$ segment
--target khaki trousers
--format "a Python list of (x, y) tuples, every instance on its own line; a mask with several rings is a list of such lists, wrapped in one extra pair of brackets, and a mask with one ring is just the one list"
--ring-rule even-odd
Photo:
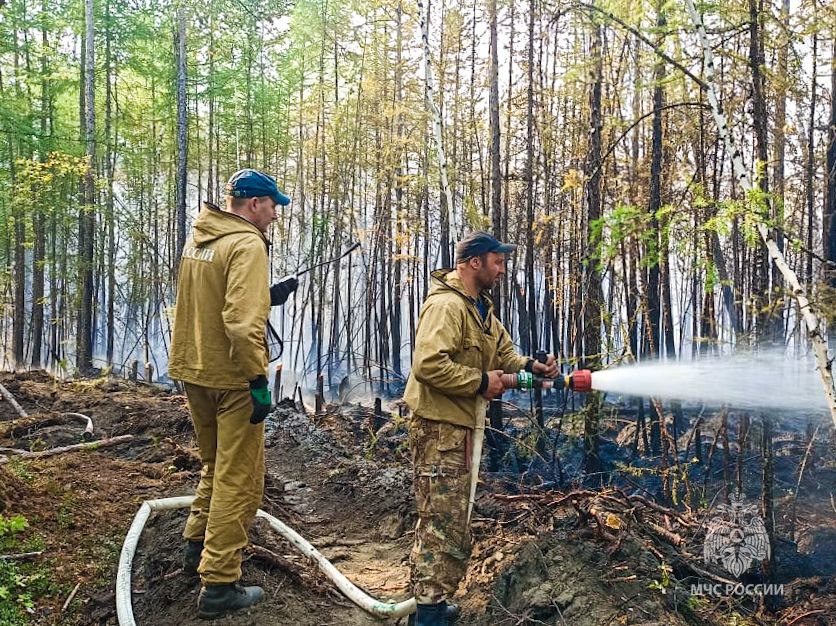
[(201, 477), (183, 534), (185, 540), (204, 541), (204, 549), (198, 571), (204, 584), (230, 583), (241, 579), (242, 550), (248, 543), (247, 532), (262, 501), (264, 482), (264, 424), (252, 425), (249, 421), (253, 409), (249, 390), (218, 390), (186, 383), (185, 388), (202, 461)]

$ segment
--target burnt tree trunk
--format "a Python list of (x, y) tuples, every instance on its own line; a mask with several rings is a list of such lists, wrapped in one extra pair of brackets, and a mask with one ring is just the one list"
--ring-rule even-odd
[[(767, 163), (769, 159), (768, 150), (768, 122), (765, 95), (765, 79), (763, 73), (763, 46), (761, 28), (761, 15), (763, 11), (763, 0), (749, 0), (749, 32), (750, 36), (748, 61), (750, 66), (752, 82), (753, 125), (755, 133), (755, 143), (759, 174), (756, 183), (762, 195), (764, 204), (764, 218), (775, 219), (767, 195), (769, 191)], [(754, 330), (754, 341), (765, 339), (771, 342), (777, 340), (778, 327), (783, 328), (779, 316), (776, 324), (771, 306), (773, 295), (769, 293), (769, 284), (770, 262), (766, 248), (759, 241), (756, 250), (753, 250), (754, 260), (752, 281), (755, 325)], [(776, 239), (779, 249), (783, 249), (783, 238), (779, 235)]]
[(527, 97), (527, 150), (525, 171), (526, 191), (526, 250), (525, 257), (527, 308), (529, 340), (528, 344), (531, 352), (535, 351), (539, 348), (536, 315), (536, 288), (534, 274), (534, 164), (535, 157), (534, 148), (534, 134), (535, 129), (534, 114), (534, 58), (536, 5), (534, 0), (529, 1), (529, 34), (527, 57), (527, 76), (528, 80)]
[[(591, 55), (592, 59), (590, 79), (591, 83), (590, 102), (589, 150), (586, 162), (586, 173), (589, 178), (586, 185), (587, 231), (585, 235), (587, 245), (585, 275), (586, 288), (584, 314), (584, 358), (586, 367), (599, 370), (601, 362), (601, 338), (600, 334), (602, 297), (601, 277), (598, 268), (598, 257), (593, 247), (592, 226), (601, 216), (601, 181), (602, 77), (603, 58), (602, 45), (602, 26), (594, 22), (592, 26)], [(587, 473), (600, 471), (601, 463), (598, 455), (599, 417), (602, 399), (598, 392), (588, 394), (584, 422), (584, 468)]]
[(813, 283), (813, 233), (815, 218), (814, 190), (816, 173), (815, 150), (815, 122), (817, 86), (815, 77), (817, 65), (816, 61), (818, 40), (817, 33), (813, 31), (812, 38), (812, 74), (813, 78), (810, 95), (809, 123), (807, 140), (806, 187), (806, 244), (807, 248), (805, 274), (807, 289), (811, 290)]
[(181, 6), (177, 12), (177, 49), (176, 53), (177, 65), (177, 165), (176, 188), (176, 248), (174, 256), (174, 275), (171, 279), (176, 279), (177, 270), (186, 239), (186, 199), (187, 177), (188, 135), (187, 104), (186, 85), (187, 81), (186, 66), (186, 9)]
[(774, 565), (775, 557), (775, 531), (774, 508), (774, 460), (772, 436), (772, 424), (769, 418), (763, 418), (761, 449), (763, 461), (762, 488), (760, 512), (764, 522), (769, 539), (769, 557), (761, 562), (761, 571), (764, 578), (767, 582), (773, 579), (775, 571)]
[[(498, 238), (502, 238), (503, 216), (501, 197), (502, 187), (499, 109), (498, 68), (497, 0), (489, 0), (488, 6), (490, 27), (490, 89), (489, 93), (491, 194), (490, 199), (490, 209), (492, 218), (493, 234)], [(487, 440), (491, 449), (489, 464), (492, 471), (498, 471), (503, 448), (504, 440), (500, 433), (503, 431), (503, 419), (502, 404), (498, 399), (490, 403), (488, 414), (491, 429), (488, 433)], [(493, 289), (494, 313), (502, 322), (502, 293), (503, 283), (501, 280)]]
[(95, 209), (95, 169), (96, 157), (95, 134), (95, 45), (94, 0), (85, 0), (86, 43), (84, 62), (85, 137), (88, 165), (84, 180), (84, 204), (79, 213), (79, 256), (78, 267), (80, 295), (76, 334), (76, 367), (82, 373), (88, 373), (92, 368), (93, 334), (93, 258), (96, 214)]

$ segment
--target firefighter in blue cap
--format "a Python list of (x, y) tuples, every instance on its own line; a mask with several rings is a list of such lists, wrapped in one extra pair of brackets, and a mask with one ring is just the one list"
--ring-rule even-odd
[(186, 541), (183, 572), (200, 575), (202, 586), (198, 600), (198, 616), (209, 619), (256, 604), (264, 595), (261, 587), (240, 585), (242, 549), (248, 544), (248, 529), (262, 500), (264, 481), (264, 420), (272, 408), (267, 380), (268, 354), (264, 338), (271, 305), (283, 304), (299, 284), (294, 276), (269, 287), (268, 240), (265, 235), (276, 216), (276, 207), (288, 205), (291, 199), (279, 190), (274, 178), (256, 170), (244, 169), (233, 174), (226, 186), (226, 209), (205, 202), (181, 257), (169, 369), (170, 378), (183, 381), (202, 461), (201, 477), (183, 534)]

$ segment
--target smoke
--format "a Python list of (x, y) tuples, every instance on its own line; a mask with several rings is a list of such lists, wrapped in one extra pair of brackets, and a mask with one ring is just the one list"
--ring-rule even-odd
[(791, 358), (783, 353), (768, 352), (754, 355), (744, 355), (687, 362), (656, 362), (616, 368), (595, 372), (592, 377), (592, 388), (602, 391), (633, 396), (646, 396), (719, 405), (748, 409), (774, 409), (792, 412), (816, 413), (827, 412), (827, 405), (819, 377), (812, 360)]

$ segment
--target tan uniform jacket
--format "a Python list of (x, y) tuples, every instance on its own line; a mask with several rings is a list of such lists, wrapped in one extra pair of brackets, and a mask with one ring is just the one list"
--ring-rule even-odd
[(516, 354), (509, 333), (493, 314), (493, 308), (489, 293), (485, 291), (481, 296), (489, 308), (484, 323), (475, 304), (466, 294), (462, 283), (454, 271), (447, 269), (432, 272), (433, 285), (422, 307), (417, 330), (412, 367), (407, 383), (404, 399), (415, 414), (427, 419), (473, 428), (476, 424), (477, 392), (484, 372), (500, 369), (508, 373), (515, 373), (524, 368), (529, 358)]
[(247, 389), (249, 381), (267, 372), (268, 356), (265, 344), (265, 329), (270, 307), (268, 255), (269, 243), (256, 226), (240, 217), (206, 202), (195, 222), (192, 234), (184, 249), (180, 264), (172, 341), (170, 350), (169, 377), (193, 384), (218, 389)]

